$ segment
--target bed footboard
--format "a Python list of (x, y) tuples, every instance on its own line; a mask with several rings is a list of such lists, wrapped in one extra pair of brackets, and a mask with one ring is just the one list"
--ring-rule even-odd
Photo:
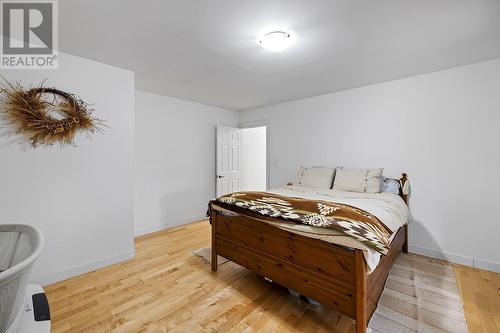
[(400, 230), (395, 239), (399, 241), (392, 246), (389, 254), (383, 257), (377, 269), (370, 275), (366, 275), (366, 266), (362, 250), (350, 249), (289, 232), (245, 215), (221, 215), (213, 210), (211, 215), (212, 233), (212, 242), (211, 267), (212, 271), (217, 271), (217, 255), (222, 256), (283, 286), (294, 290), (356, 320), (356, 333), (366, 332), (366, 326), (375, 309), (389, 271), (395, 259), (400, 252), (404, 242), (405, 230)]

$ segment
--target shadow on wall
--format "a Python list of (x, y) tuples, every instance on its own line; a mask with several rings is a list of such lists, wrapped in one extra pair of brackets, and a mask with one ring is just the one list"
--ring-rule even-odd
[[(433, 236), (427, 229), (424, 224), (418, 220), (414, 218), (411, 208), (412, 198), (412, 185), (410, 181), (410, 184), (408, 196), (409, 218), (409, 227), (408, 232), (409, 252), (412, 253), (412, 247), (415, 251), (419, 251), (415, 247), (423, 249), (432, 250), (433, 255), (440, 254), (444, 255), (442, 250), (438, 243)], [(418, 234), (420, 239), (425, 239), (426, 241), (425, 247), (412, 242), (413, 235)], [(429, 255), (429, 253), (426, 254)]]
[[(432, 234), (428, 231), (423, 223), (411, 217), (409, 224), (409, 248), (410, 246), (409, 252), (412, 252), (412, 246), (420, 247), (431, 250), (434, 252), (443, 253), (441, 248), (438, 243), (434, 238)], [(412, 243), (412, 233), (418, 234), (420, 239), (425, 239), (426, 241), (425, 247), (418, 245)]]

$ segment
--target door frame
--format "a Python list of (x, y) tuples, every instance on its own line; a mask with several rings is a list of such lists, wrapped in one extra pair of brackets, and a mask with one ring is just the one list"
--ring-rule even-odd
[(269, 119), (259, 119), (261, 120), (249, 121), (243, 122), (239, 124), (239, 128), (242, 129), (248, 128), (265, 127), (266, 129), (266, 190), (268, 190), (270, 186), (270, 148), (269, 150), (270, 144), (270, 124)]

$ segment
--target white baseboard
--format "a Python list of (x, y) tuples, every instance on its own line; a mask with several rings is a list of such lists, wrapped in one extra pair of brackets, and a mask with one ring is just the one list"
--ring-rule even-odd
[(409, 245), (409, 252), (443, 260), (454, 263), (463, 265), (495, 272), (500, 273), (500, 264), (498, 263), (483, 260), (465, 256), (442, 251), (425, 247), (418, 246), (414, 245)]
[(44, 286), (57, 282), (101, 268), (131, 259), (135, 257), (135, 249), (124, 252), (120, 254), (105, 258), (93, 261), (77, 266), (51, 274), (40, 277), (32, 277), (31, 282), (37, 284)]
[(409, 244), (409, 252), (426, 256), (438, 259), (445, 260), (450, 262), (464, 265), (473, 267), (474, 262), (473, 258), (455, 254), (450, 253), (439, 250)]
[(477, 268), (486, 270), (498, 273), (500, 273), (500, 264), (498, 263), (493, 262), (484, 260), (476, 259), (474, 259), (474, 267)]
[(189, 219), (176, 221), (171, 221), (167, 223), (159, 224), (135, 230), (134, 235), (136, 237), (155, 232), (178, 226), (195, 222), (202, 220), (207, 219), (206, 215), (201, 217), (197, 217)]

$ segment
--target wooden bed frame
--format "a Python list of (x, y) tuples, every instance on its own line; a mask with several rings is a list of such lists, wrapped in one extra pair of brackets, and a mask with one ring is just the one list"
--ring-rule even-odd
[[(390, 252), (382, 257), (377, 267), (371, 274), (367, 274), (365, 260), (362, 250), (348, 248), (296, 234), (257, 220), (258, 215), (244, 210), (236, 216), (222, 215), (213, 210), (210, 219), (212, 226), (211, 270), (217, 272), (217, 255), (222, 256), (283, 286), (294, 290), (354, 319), (356, 323), (356, 333), (365, 333), (367, 325), (376, 308), (390, 270), (400, 252), (407, 252), (407, 224), (400, 228), (392, 242)], [(400, 191), (400, 195), (408, 205), (408, 196)], [(408, 180), (405, 173), (401, 179), (402, 186)]]

